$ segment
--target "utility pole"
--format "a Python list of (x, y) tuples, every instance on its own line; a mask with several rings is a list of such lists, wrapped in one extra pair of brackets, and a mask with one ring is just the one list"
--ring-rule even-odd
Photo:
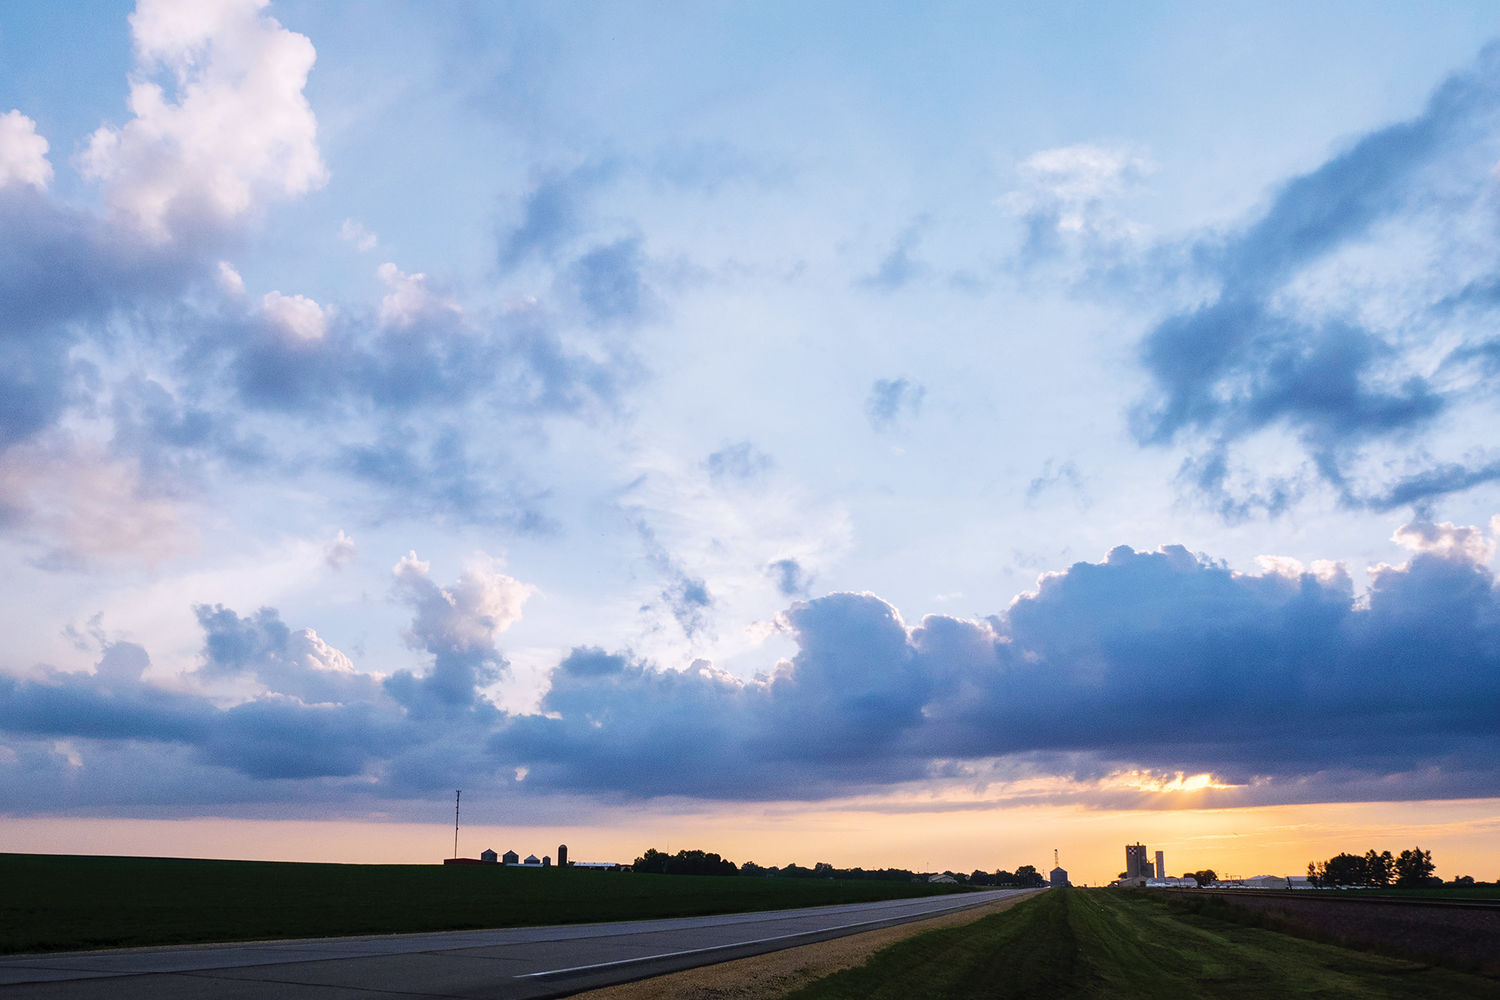
[(459, 816), (459, 807), (461, 796), (461, 790), (456, 790), (455, 797), (455, 828), (454, 849), (453, 856), (456, 861), (458, 857)]

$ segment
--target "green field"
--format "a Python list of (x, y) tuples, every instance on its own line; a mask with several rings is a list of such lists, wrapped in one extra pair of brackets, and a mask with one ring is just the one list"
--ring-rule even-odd
[(1492, 885), (1467, 887), (1455, 887), (1449, 886), (1425, 889), (1368, 889), (1347, 891), (1347, 895), (1372, 896), (1384, 898), (1429, 899), (1462, 901), (1493, 901), (1500, 900), (1500, 889)]
[(1050, 890), (1013, 908), (964, 926), (924, 933), (882, 951), (863, 966), (830, 976), (790, 995), (786, 1000), (964, 1000), (968, 998), (1108, 998), (1114, 1000), (1262, 1000), (1266, 998), (1360, 998), (1364, 1000), (1461, 1000), (1500, 997), (1500, 981), (1336, 947), (1171, 908), (1160, 895), (1128, 890)]
[(953, 888), (898, 882), (646, 875), (630, 873), (481, 866), (312, 864), (171, 859), (0, 854), (0, 953), (243, 940), (447, 930), (637, 919), (785, 908), (928, 895)]

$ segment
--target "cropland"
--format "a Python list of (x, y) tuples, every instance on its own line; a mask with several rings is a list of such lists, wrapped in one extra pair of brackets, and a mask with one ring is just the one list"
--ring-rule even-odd
[(932, 895), (955, 888), (903, 882), (663, 875), (504, 866), (355, 865), (118, 857), (0, 854), (0, 954), (209, 942), (470, 929), (640, 919), (776, 909)]
[(875, 954), (864, 965), (831, 975), (789, 995), (786, 1000), (897, 1000), (987, 998), (1108, 998), (1116, 1000), (1260, 1000), (1267, 998), (1359, 997), (1364, 1000), (1456, 1000), (1500, 997), (1500, 980), (1316, 942), (1173, 905), (1162, 893), (1066, 889), (1047, 891), (1008, 910), (968, 924), (920, 934)]

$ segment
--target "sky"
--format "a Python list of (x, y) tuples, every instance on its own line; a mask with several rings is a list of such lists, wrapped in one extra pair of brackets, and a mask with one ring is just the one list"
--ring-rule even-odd
[(451, 853), (453, 791), (463, 789), (465, 854), (485, 848), (624, 861), (648, 848), (714, 850), (735, 860), (965, 871), (1063, 863), (1079, 882), (1113, 878), (1129, 841), (1166, 850), (1168, 869), (1287, 874), (1343, 850), (1429, 848), (1442, 876), (1500, 877), (1500, 597), (1494, 575), (1500, 508), (1500, 14), (1490, 2), (969, 5), (88, 1), (0, 9), (0, 850), (427, 863)]

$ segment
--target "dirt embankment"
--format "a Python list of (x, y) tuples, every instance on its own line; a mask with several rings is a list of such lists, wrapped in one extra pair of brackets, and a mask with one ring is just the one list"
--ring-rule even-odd
[(578, 994), (580, 1000), (772, 1000), (832, 973), (861, 964), (877, 951), (923, 931), (969, 923), (1008, 908), (1034, 894), (1029, 893), (997, 901), (988, 905), (921, 921), (835, 939)]

